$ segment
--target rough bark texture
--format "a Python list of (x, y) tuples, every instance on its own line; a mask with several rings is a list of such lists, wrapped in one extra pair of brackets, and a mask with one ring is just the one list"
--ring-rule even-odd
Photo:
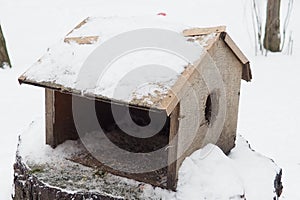
[(3, 66), (6, 62), (11, 68), (11, 65), (7, 50), (6, 45), (5, 39), (4, 38), (4, 34), (3, 36), (1, 25), (0, 26), (0, 67), (4, 67)]
[(280, 46), (281, 41), (280, 32), (280, 4), (281, 0), (268, 0), (267, 7), (267, 16), (265, 28), (264, 47), (265, 49), (273, 52), (277, 52), (281, 51)]
[[(282, 177), (282, 168), (278, 174), (277, 173), (274, 181), (274, 186), (276, 194), (277, 199), (281, 196), (283, 189), (282, 179), (281, 181)], [(274, 199), (276, 199), (275, 197)]]
[(15, 192), (13, 196), (13, 200), (72, 200), (92, 199), (107, 200), (114, 200), (118, 198), (111, 197), (92, 192), (84, 192), (68, 193), (67, 191), (63, 191), (58, 188), (52, 187), (43, 183), (33, 176), (27, 168), (21, 161), (20, 157), (17, 157), (17, 161), (14, 165), (14, 178)]

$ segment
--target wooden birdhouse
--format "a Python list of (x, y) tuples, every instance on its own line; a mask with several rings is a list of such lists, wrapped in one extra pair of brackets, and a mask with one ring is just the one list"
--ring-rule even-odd
[[(225, 31), (225, 27), (201, 28), (188, 28), (164, 22), (160, 19), (132, 18), (88, 18), (82, 22), (55, 46), (49, 48), (44, 56), (19, 78), (19, 82), (45, 88), (46, 118), (46, 143), (54, 148), (65, 141), (83, 139), (79, 132), (89, 133), (95, 131), (100, 127), (109, 140), (121, 149), (138, 156), (144, 153), (148, 154), (162, 149), (159, 159), (164, 161), (165, 165), (147, 172), (138, 170), (133, 173), (128, 170), (121, 171), (117, 163), (125, 167), (118, 158), (113, 157), (110, 149), (102, 146), (101, 154), (102, 158), (108, 157), (116, 163), (114, 166), (106, 166), (105, 162), (89, 154), (88, 147), (86, 154), (77, 155), (74, 161), (92, 167), (97, 166), (111, 173), (127, 177), (161, 187), (175, 190), (179, 168), (186, 157), (209, 143), (214, 143), (227, 153), (235, 146), (241, 80), (250, 81), (252, 77), (248, 60)], [(115, 36), (129, 30), (136, 30), (142, 28), (171, 29), (177, 32), (182, 41), (201, 50), (194, 52), (197, 58), (192, 62), (179, 60), (173, 56), (165, 56), (166, 52), (160, 53), (146, 50), (142, 53), (138, 52), (133, 56), (117, 62), (112, 66), (113, 70), (106, 70), (106, 81), (95, 83), (95, 87), (89, 88), (77, 88), (78, 81), (86, 81), (78, 78), (81, 68), (92, 53), (96, 48)], [(118, 83), (124, 75), (117, 73), (128, 73), (136, 68), (130, 68), (138, 62), (151, 62), (157, 58), (158, 64), (168, 65), (175, 73), (165, 73), (164, 69), (151, 70), (147, 71), (147, 67), (133, 76), (136, 80), (143, 75), (148, 82), (143, 83), (142, 87), (135, 87), (131, 90), (122, 89), (125, 97), (112, 95), (110, 86)], [(142, 128), (130, 129), (136, 133), (130, 134), (126, 133), (116, 121), (113, 111), (121, 116), (124, 108), (129, 110), (130, 115), (124, 116), (131, 119), (137, 126)], [(151, 123), (151, 119), (165, 119), (157, 134), (150, 137), (143, 137), (147, 130), (147, 125)], [(99, 127), (93, 125), (90, 111), (83, 106), (89, 103), (93, 103)], [(155, 162), (150, 163), (144, 162), (135, 162), (136, 169), (144, 169)], [(74, 106), (81, 107), (78, 112), (79, 117), (75, 123)], [(155, 40), (167, 41), (166, 34)], [(124, 88), (134, 82), (129, 81), (120, 86)], [(149, 39), (145, 35), (141, 35), (145, 40)], [(176, 44), (177, 40), (170, 43)], [(124, 158), (125, 154), (119, 156)]]

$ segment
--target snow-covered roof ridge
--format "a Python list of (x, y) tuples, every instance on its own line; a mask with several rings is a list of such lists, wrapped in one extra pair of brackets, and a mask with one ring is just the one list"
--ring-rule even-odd
[[(172, 110), (173, 105), (181, 99), (177, 93), (184, 86), (183, 82), (189, 78), (194, 71), (193, 64), (198, 63), (202, 57), (212, 46), (219, 38), (221, 38), (228, 41), (229, 46), (246, 67), (246, 71), (243, 75), (243, 79), (249, 81), (251, 78), (249, 62), (229, 37), (225, 34), (225, 26), (209, 28), (191, 28), (183, 25), (171, 23), (167, 21), (160, 16), (151, 17), (90, 17), (85, 19), (71, 31), (67, 34), (65, 38), (56, 45), (49, 49), (46, 54), (18, 79), (20, 83), (25, 83), (61, 91), (67, 93), (104, 100), (112, 100), (112, 102), (121, 103), (158, 110), (167, 110), (168, 115)], [(177, 33), (180, 41), (182, 45), (193, 50), (191, 55), (185, 56), (181, 55), (180, 45), (176, 45), (172, 44), (172, 40), (167, 42), (165, 37), (171, 37), (172, 33)], [(107, 58), (115, 53), (119, 50), (121, 53), (108, 62), (103, 64), (102, 56)], [(119, 49), (123, 49), (117, 44), (125, 46), (127, 44), (136, 43), (125, 54)], [(124, 44), (115, 42), (119, 39), (126, 36), (130, 37), (137, 34), (137, 36), (128, 40)], [(91, 70), (84, 69), (89, 62), (91, 66), (98, 62), (99, 67)], [(157, 46), (147, 47), (151, 42), (146, 43), (149, 40), (157, 41)], [(103, 53), (97, 56), (97, 60), (90, 62), (93, 56), (97, 51)], [(83, 72), (90, 73), (82, 79)], [(101, 72), (100, 67), (106, 68)], [(142, 45), (139, 49), (138, 42)]]

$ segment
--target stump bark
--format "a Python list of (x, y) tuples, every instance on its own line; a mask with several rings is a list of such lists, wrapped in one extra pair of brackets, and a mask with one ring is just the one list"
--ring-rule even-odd
[(17, 161), (14, 165), (14, 178), (15, 192), (13, 196), (13, 200), (72, 200), (93, 199), (106, 200), (118, 200), (119, 198), (112, 197), (103, 195), (95, 192), (72, 192), (64, 191), (58, 188), (50, 186), (38, 180), (38, 178), (34, 176), (30, 170), (23, 164), (20, 157), (17, 157)]
[(2, 68), (6, 64), (10, 67), (11, 67), (11, 63), (9, 58), (8, 53), (6, 46), (6, 44), (2, 30), (1, 25), (0, 26), (0, 67)]

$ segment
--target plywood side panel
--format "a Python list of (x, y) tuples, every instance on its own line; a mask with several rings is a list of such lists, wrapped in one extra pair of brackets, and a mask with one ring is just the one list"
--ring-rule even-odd
[(239, 100), (241, 79), (242, 75), (243, 64), (238, 60), (234, 53), (227, 45), (224, 41), (220, 39), (214, 46), (209, 53), (215, 62), (222, 76), (225, 87), (226, 97), (226, 111), (225, 122), (222, 133), (217, 143), (218, 146), (226, 153), (227, 153), (234, 147), (236, 134), (238, 113)]
[[(236, 134), (237, 120), (241, 78), (242, 74), (242, 64), (227, 45), (220, 38), (210, 50), (202, 59), (200, 63), (197, 67), (196, 73), (193, 73), (190, 79), (191, 86), (180, 102), (180, 113), (178, 151), (179, 158), (177, 164), (177, 171), (185, 158), (195, 151), (203, 147), (209, 143), (215, 144), (221, 148), (224, 153), (228, 153), (234, 146)], [(206, 102), (209, 94), (212, 102), (212, 115), (209, 123), (206, 119), (205, 114)], [(224, 119), (224, 123), (217, 120)], [(196, 96), (199, 102), (195, 101), (195, 96)], [(196, 126), (198, 130), (194, 130)], [(221, 111), (223, 107), (223, 113)]]
[(209, 93), (206, 85), (199, 69), (197, 69), (192, 75), (189, 84), (189, 88), (184, 95), (180, 103), (179, 129), (178, 134), (178, 150), (177, 155), (178, 159), (177, 164), (177, 172), (185, 157), (189, 156), (196, 150), (204, 146), (203, 142), (207, 128), (205, 117), (205, 105), (206, 99)]

